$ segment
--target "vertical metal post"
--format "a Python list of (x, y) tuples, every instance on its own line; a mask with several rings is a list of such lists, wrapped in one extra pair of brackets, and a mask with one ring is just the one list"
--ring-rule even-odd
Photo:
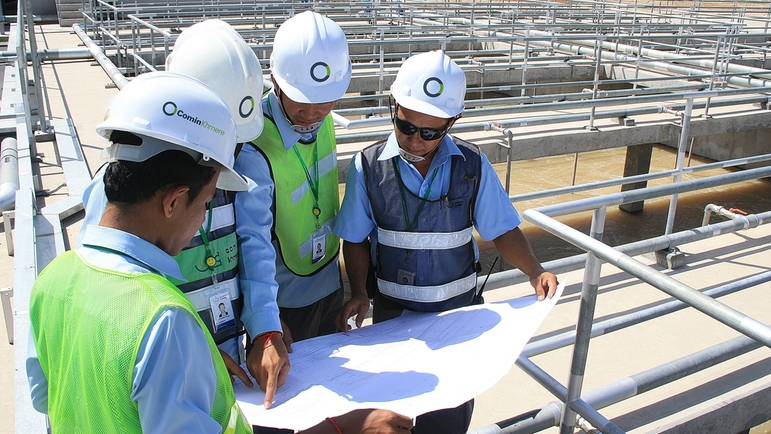
[[(681, 120), (681, 134), (678, 148), (678, 152), (676, 164), (677, 173), (673, 176), (673, 183), (677, 183), (681, 181), (685, 157), (690, 131), (690, 124), (693, 107), (693, 97), (687, 97), (686, 109)], [(671, 198), (668, 213), (665, 231), (665, 235), (671, 234), (673, 230), (675, 216), (678, 198), (678, 194), (673, 194)]]
[(0, 296), (1, 300), (4, 319), (6, 327), (7, 336), (9, 344), (13, 345), (14, 341), (14, 317), (10, 299), (13, 295), (13, 287), (5, 288), (0, 290)]
[[(599, 73), (601, 65), (602, 59), (602, 46), (601, 39), (598, 34), (598, 37), (595, 41), (595, 64), (594, 81), (592, 95), (592, 100), (596, 99), (599, 86)], [(594, 124), (596, 106), (591, 106), (589, 129), (593, 130), (595, 129)]]
[[(714, 88), (715, 75), (717, 66), (719, 59), (720, 47), (723, 40), (722, 36), (718, 36), (715, 47), (715, 54), (712, 65), (709, 87), (709, 91), (712, 91)], [(708, 114), (711, 98), (712, 97), (708, 97), (705, 104), (705, 117), (709, 116)]]
[[(560, 434), (573, 434), (576, 414), (570, 407), (569, 403), (580, 397), (581, 393), (593, 322), (600, 277), (602, 261), (591, 252), (587, 252), (586, 265), (582, 287), (579, 315), (576, 327), (576, 335), (567, 390), (567, 394), (561, 420)], [(601, 241), (606, 215), (606, 206), (594, 210), (590, 236)]]
[[(45, 115), (45, 108), (42, 94), (44, 90), (42, 84), (41, 71), (40, 56), (37, 49), (37, 44), (35, 32), (35, 27), (31, 0), (23, 0), (26, 11), (25, 15), (25, 19), (28, 31), (33, 74), (34, 85), (38, 109), (38, 118), (40, 122), (40, 132), (48, 132), (48, 127)], [(23, 59), (26, 66), (26, 55)], [(24, 82), (24, 87), (28, 84)]]
[[(16, 52), (19, 84), (22, 96), (22, 102), (24, 114), (26, 121), (26, 130), (31, 157), (35, 158), (37, 154), (36, 144), (33, 137), (31, 120), (32, 116), (29, 102), (28, 87), (28, 76), (26, 56), (26, 51), (24, 31), (25, 24), (24, 20), (25, 8), (25, 2), (21, 1), (17, 3), (17, 41)], [(15, 106), (15, 112), (20, 113), (19, 108)]]
[(521, 92), (521, 96), (525, 96), (526, 92), (525, 86), (527, 81), (527, 76), (526, 76), (528, 64), (529, 52), (529, 45), (530, 27), (531, 29), (529, 22), (526, 26), (524, 55), (523, 58), (522, 76), (521, 81), (522, 86)]
[(506, 176), (505, 180), (506, 180), (505, 190), (507, 194), (510, 194), (511, 165), (512, 149), (512, 139), (513, 133), (507, 128), (505, 132), (507, 139), (507, 148), (508, 146), (507, 153), (506, 161), (507, 167)]

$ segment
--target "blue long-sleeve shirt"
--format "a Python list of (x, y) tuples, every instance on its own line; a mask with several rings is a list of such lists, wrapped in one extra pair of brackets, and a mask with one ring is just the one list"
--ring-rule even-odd
[[(104, 178), (104, 168), (107, 166), (103, 166), (97, 173), (85, 189), (82, 197), (85, 213), (80, 232), (79, 231), (77, 246), (82, 246), (86, 230), (89, 226), (97, 226), (100, 221), (108, 202), (105, 191)], [(241, 354), (242, 345), (239, 342), (239, 337), (228, 340), (219, 344), (218, 348), (228, 353), (233, 360), (237, 362), (242, 359)], [(209, 216), (207, 215), (203, 224), (203, 228), (208, 225)]]
[[(473, 225), (483, 240), (492, 240), (517, 227), (522, 221), (521, 217), (513, 206), (496, 173), (486, 156), (482, 154), (482, 172), (473, 215)], [(375, 247), (377, 230), (364, 179), (361, 158), (361, 153), (357, 153), (351, 163), (346, 182), (346, 191), (334, 231), (343, 240), (354, 242), (363, 242), (369, 235), (373, 241), (373, 252)], [(424, 178), (413, 165), (399, 157), (396, 135), (392, 132), (378, 160), (388, 160), (396, 157), (405, 187), (414, 194), (423, 197), (430, 187), (429, 200), (437, 200), (448, 192), (450, 182), (452, 155), (464, 156), (449, 134), (445, 136), (439, 146), (428, 170), (429, 175), (438, 167), (436, 178), (431, 182), (432, 175)]]
[[(148, 328), (139, 347), (132, 377), (131, 399), (137, 403), (143, 433), (195, 432), (208, 433), (221, 433), (221, 425), (210, 416), (216, 390), (216, 376), (208, 344), (203, 331), (194, 317), (184, 310), (177, 308), (171, 308), (160, 311)], [(77, 248), (84, 260), (98, 267), (128, 273), (152, 273), (182, 279), (177, 262), (156, 246), (134, 235), (114, 229), (97, 226), (88, 226), (82, 238), (82, 247)], [(33, 405), (40, 412), (47, 412), (48, 394), (48, 382), (38, 360), (34, 339), (30, 338), (26, 364)]]
[[(249, 190), (236, 193), (236, 231), (239, 238), (239, 276), (244, 305), (241, 318), (251, 337), (262, 333), (281, 330), (278, 307), (295, 308), (307, 306), (329, 295), (340, 287), (339, 259), (336, 258), (312, 276), (297, 276), (288, 269), (277, 252), (278, 245), (271, 235), (275, 210), (274, 204), (275, 186), (268, 162), (262, 153), (249, 144), (245, 144), (235, 162), (235, 170), (250, 180)], [(264, 113), (273, 117), (287, 151), (302, 137), (293, 130), (282, 114), (274, 94), (270, 94), (262, 100)]]

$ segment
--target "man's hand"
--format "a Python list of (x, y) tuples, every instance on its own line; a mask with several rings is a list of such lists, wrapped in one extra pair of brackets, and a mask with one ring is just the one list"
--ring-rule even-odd
[(370, 305), (369, 298), (364, 294), (352, 294), (352, 298), (342, 306), (335, 320), (335, 324), (341, 331), (346, 332), (351, 330), (351, 326), (347, 323), (349, 318), (355, 315), (356, 316), (355, 321), (357, 328), (361, 327), (364, 319), (369, 309)]
[[(334, 421), (343, 433), (378, 434), (400, 434), (409, 433), (413, 426), (412, 420), (405, 416), (386, 410), (361, 409), (355, 410), (343, 415), (334, 417)], [(326, 420), (307, 430), (301, 432), (298, 434), (311, 434), (332, 433), (336, 432), (336, 428), (332, 424), (332, 422)]]
[(531, 277), (530, 282), (534, 288), (539, 301), (545, 300), (545, 297), (552, 298), (557, 288), (558, 282), (556, 276), (552, 273), (551, 273), (542, 269), (535, 277)]
[(219, 351), (227, 370), (230, 375), (231, 383), (235, 382), (234, 381), (233, 375), (238, 377), (243, 383), (249, 387), (253, 387), (253, 383), (247, 374), (232, 358), (228, 353), (220, 349)]
[(264, 403), (266, 409), (271, 407), (275, 390), (284, 384), (288, 373), (290, 369), (290, 364), (287, 351), (281, 333), (275, 332), (271, 332), (256, 337), (253, 342), (253, 346), (247, 358), (247, 366), (252, 376), (256, 379), (262, 390), (266, 392)]
[(291, 331), (286, 323), (281, 318), (280, 321), (283, 333), (282, 338), (286, 349), (289, 354), (293, 352), (292, 346), (293, 340)]

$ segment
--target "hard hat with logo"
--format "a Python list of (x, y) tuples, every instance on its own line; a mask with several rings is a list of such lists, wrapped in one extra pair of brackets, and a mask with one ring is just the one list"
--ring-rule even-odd
[(246, 180), (233, 170), (236, 141), (236, 126), (228, 106), (213, 90), (200, 81), (185, 75), (168, 72), (151, 72), (139, 76), (127, 84), (116, 96), (111, 103), (105, 120), (96, 127), (96, 132), (109, 140), (113, 131), (123, 131), (135, 134), (144, 140), (140, 146), (115, 142), (102, 153), (111, 162), (120, 160), (140, 162), (167, 150), (181, 150), (191, 155), (199, 164), (222, 168), (217, 184), (220, 189), (235, 191), (245, 190), (248, 186)]
[(349, 55), (347, 41), (343, 30), (331, 20), (315, 12), (306, 11), (287, 20), (279, 28), (275, 36), (270, 62), (272, 75), (280, 88), (291, 100), (301, 103), (324, 103), (338, 100), (344, 95), (350, 82), (352, 67)]
[(262, 70), (258, 59), (253, 51), (238, 33), (228, 24), (220, 20), (208, 20), (196, 24), (182, 32), (176, 42), (172, 53), (166, 60), (166, 70), (183, 74), (199, 79), (213, 89), (229, 106), (237, 126), (237, 142), (248, 142), (258, 137), (262, 130), (264, 121), (260, 102), (263, 91)]
[(450, 118), (458, 116), (463, 112), (466, 87), (466, 81), (464, 73), (458, 65), (449, 57), (441, 51), (433, 51), (411, 56), (401, 66), (394, 81), (391, 86), (391, 93), (393, 97), (400, 106), (421, 113), (442, 118)]

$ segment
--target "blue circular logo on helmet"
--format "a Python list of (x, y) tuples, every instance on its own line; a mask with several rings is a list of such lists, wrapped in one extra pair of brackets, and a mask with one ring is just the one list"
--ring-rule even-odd
[(444, 87), (442, 82), (439, 78), (435, 77), (430, 77), (424, 82), (423, 86), (423, 90), (426, 95), (430, 97), (436, 97), (440, 96), (443, 92)]
[[(242, 118), (246, 119), (253, 113), (255, 106), (255, 102), (252, 96), (247, 95), (241, 100), (239, 107), (239, 114)], [(245, 107), (247, 110), (245, 113)]]
[(322, 62), (317, 62), (311, 66), (310, 71), (310, 75), (313, 80), (320, 83), (324, 82), (329, 79), (331, 73), (331, 69), (326, 63)]
[(172, 116), (177, 113), (177, 108), (176, 104), (171, 101), (167, 101), (162, 107), (163, 112), (168, 116)]

